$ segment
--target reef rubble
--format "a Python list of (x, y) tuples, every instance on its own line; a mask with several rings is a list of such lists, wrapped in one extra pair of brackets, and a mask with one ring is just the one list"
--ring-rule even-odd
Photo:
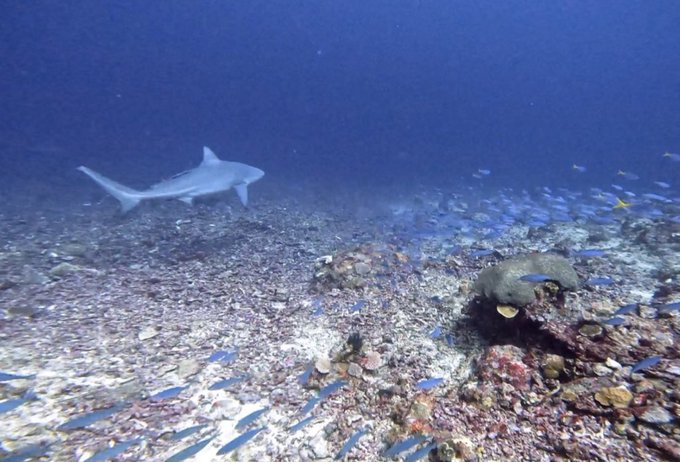
[[(666, 227), (641, 221), (622, 224), (623, 240), (613, 231), (584, 232), (578, 223), (558, 223), (535, 229), (519, 229), (490, 241), (412, 231), (418, 222), (382, 210), (358, 216), (355, 210), (264, 196), (251, 210), (236, 210), (223, 203), (142, 205), (143, 214), (115, 218), (104, 205), (3, 214), (0, 281), (0, 370), (26, 376), (0, 382), (0, 404), (13, 400), (25, 400), (3, 414), (0, 459), (32, 450), (34, 460), (81, 461), (107, 450), (120, 449), (122, 460), (164, 461), (183, 449), (197, 449), (193, 460), (225, 460), (220, 449), (243, 461), (324, 461), (340, 455), (347, 460), (378, 461), (389, 448), (401, 444), (429, 461), (680, 460), (680, 364), (678, 311), (666, 308), (680, 297), (677, 273), (664, 256), (674, 253), (676, 242)], [(570, 256), (563, 246), (586, 248), (597, 233), (598, 243), (608, 248), (608, 258), (584, 259)], [(531, 266), (497, 277), (513, 258), (550, 258), (554, 267)], [(499, 298), (498, 284), (522, 288), (520, 297)], [(541, 282), (516, 281), (525, 273), (547, 273)], [(590, 278), (604, 275), (615, 282), (608, 285)], [(478, 251), (480, 242), (494, 251)]]

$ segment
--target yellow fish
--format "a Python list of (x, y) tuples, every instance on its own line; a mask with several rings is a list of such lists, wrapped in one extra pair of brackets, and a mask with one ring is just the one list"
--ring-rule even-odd
[(624, 209), (630, 207), (632, 204), (630, 202), (626, 202), (623, 200), (619, 198), (617, 198), (617, 204), (613, 206), (613, 209)]

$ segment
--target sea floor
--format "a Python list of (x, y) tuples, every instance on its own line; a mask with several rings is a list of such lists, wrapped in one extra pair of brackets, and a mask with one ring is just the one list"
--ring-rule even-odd
[[(339, 456), (348, 460), (377, 461), (396, 442), (421, 433), (424, 438), (401, 455), (403, 459), (431, 442), (439, 447), (419, 460), (514, 461), (585, 460), (680, 460), (680, 360), (678, 311), (659, 309), (680, 299), (680, 225), (632, 216), (603, 226), (563, 221), (532, 228), (517, 223), (486, 239), (450, 226), (437, 227), (449, 212), (441, 207), (441, 191), (372, 197), (368, 194), (261, 194), (254, 191), (250, 209), (245, 209), (230, 195), (188, 206), (179, 202), (146, 203), (122, 217), (114, 200), (82, 190), (60, 199), (46, 198), (41, 204), (8, 202), (0, 213), (0, 371), (29, 377), (0, 382), (0, 405), (19, 404), (0, 415), (0, 460), (30, 450), (37, 460), (63, 461), (88, 460), (162, 461), (193, 445), (195, 461), (331, 461), (349, 440), (356, 443)], [(514, 255), (567, 249), (603, 248), (606, 257), (571, 260), (582, 282), (594, 276), (613, 278), (612, 285), (586, 284), (566, 294), (560, 307), (543, 305), (519, 314), (521, 320), (480, 318), (475, 311), (486, 309), (472, 289), (479, 271)], [(604, 324), (620, 306), (640, 303), (619, 325)], [(227, 454), (217, 455), (218, 450), (243, 433), (253, 438)], [(662, 360), (633, 374), (630, 366), (655, 355)], [(262, 408), (263, 412), (236, 427), (239, 420)], [(184, 438), (176, 432), (201, 424)], [(301, 428), (289, 428), (311, 416)], [(456, 195), (457, 207), (467, 201)]]

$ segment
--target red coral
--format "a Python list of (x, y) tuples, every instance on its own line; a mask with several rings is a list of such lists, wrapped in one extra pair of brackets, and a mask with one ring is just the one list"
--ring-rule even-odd
[(426, 419), (415, 419), (409, 422), (408, 427), (410, 432), (416, 434), (428, 434), (433, 432), (432, 428)]

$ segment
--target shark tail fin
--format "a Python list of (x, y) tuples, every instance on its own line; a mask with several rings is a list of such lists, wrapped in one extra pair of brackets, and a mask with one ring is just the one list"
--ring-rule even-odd
[(120, 202), (122, 211), (124, 213), (132, 209), (141, 201), (142, 197), (141, 193), (138, 191), (120, 184), (84, 166), (76, 168), (87, 175), (98, 184), (106, 191), (113, 196)]

